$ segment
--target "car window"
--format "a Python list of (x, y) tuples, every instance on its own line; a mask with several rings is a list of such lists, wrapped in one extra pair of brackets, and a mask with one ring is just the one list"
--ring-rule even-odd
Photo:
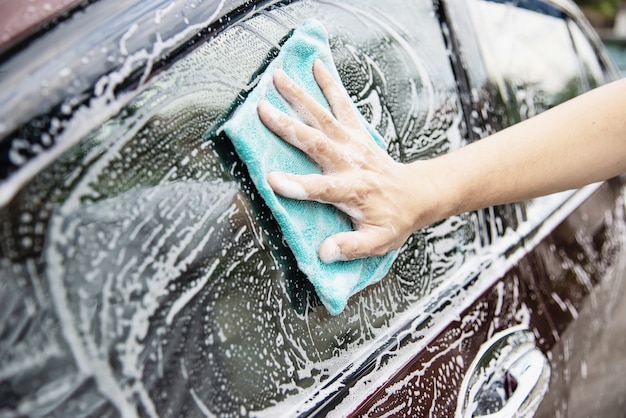
[(523, 120), (577, 95), (584, 91), (578, 62), (564, 14), (556, 8), (536, 0), (509, 1), (471, 0), (468, 4), (483, 56), (491, 75), (500, 88), (514, 121)]
[(612, 38), (606, 37), (602, 39), (605, 46), (606, 46), (607, 52), (610, 57), (614, 62), (618, 69), (621, 77), (626, 76), (626, 38), (622, 38), (618, 37)]
[(604, 83), (605, 75), (604, 67), (598, 58), (596, 50), (582, 31), (578, 24), (570, 20), (569, 23), (569, 27), (578, 55), (584, 70), (584, 76), (583, 80), (586, 90), (594, 88)]
[[(493, 126), (501, 129), (542, 112), (606, 81), (607, 77), (596, 51), (573, 18), (553, 5), (537, 0), (472, 0), (464, 3), (463, 7), (455, 6), (452, 11), (458, 8), (462, 10), (453, 14), (454, 21), (462, 30), (464, 19), (468, 20), (474, 34), (476, 45), (466, 36), (459, 39), (463, 52), (471, 54), (477, 49), (485, 68), (484, 72), (468, 71), (469, 84), (475, 97), (476, 114), (483, 115), (484, 128), (480, 132), (483, 136), (493, 132)], [(570, 195), (570, 191), (511, 205), (489, 208), (477, 215), (482, 229), (480, 236), (487, 242), (491, 237), (505, 234), (507, 228), (523, 231), (528, 229), (547, 216)], [(504, 115), (498, 113), (498, 109), (506, 109)], [(468, 17), (461, 15), (465, 10)]]
[[(237, 416), (281, 405), (298, 405), (356, 361), (366, 348), (380, 345), (400, 314), (419, 308), (419, 303), (465, 262), (477, 249), (473, 216), (456, 216), (418, 232), (409, 239), (387, 277), (353, 297), (344, 313), (334, 318), (326, 312), (283, 241), (277, 225), (219, 126), (272, 58), (289, 32), (307, 18), (319, 18), (329, 31), (331, 47), (341, 78), (358, 108), (387, 141), (389, 153), (401, 162), (431, 157), (461, 145), (461, 117), (456, 85), (436, 12), (429, 0), (409, 2), (345, 1), (310, 1), (282, 3), (256, 12), (231, 25), (195, 51), (164, 70), (115, 116), (94, 129), (26, 184), (0, 212), (0, 275), (3, 327), (0, 337), (4, 386), (0, 386), (0, 396), (27, 415), (35, 408), (45, 408), (59, 415), (73, 415), (82, 408), (95, 415), (108, 415), (111, 410), (193, 416), (203, 413)], [(55, 393), (54, 400), (42, 406), (32, 401), (40, 393)]]

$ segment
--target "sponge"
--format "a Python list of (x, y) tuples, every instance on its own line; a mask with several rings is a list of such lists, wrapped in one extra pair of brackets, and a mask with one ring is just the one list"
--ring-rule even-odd
[[(312, 73), (313, 61), (320, 59), (336, 80), (340, 81), (330, 50), (327, 31), (321, 23), (315, 20), (306, 20), (284, 44), (276, 57), (260, 77), (258, 83), (223, 127), (226, 134), (231, 140), (238, 154), (247, 167), (253, 182), (278, 222), (285, 240), (295, 256), (299, 268), (312, 283), (321, 301), (332, 315), (338, 315), (343, 311), (350, 296), (384, 277), (391, 267), (397, 251), (382, 256), (324, 264), (318, 258), (318, 247), (329, 236), (339, 232), (351, 231), (352, 226), (349, 217), (331, 205), (315, 202), (286, 199), (274, 193), (266, 179), (268, 173), (276, 171), (297, 174), (319, 174), (322, 170), (301, 151), (285, 142), (264, 126), (257, 113), (257, 103), (263, 98), (288, 115), (298, 119), (296, 111), (282, 98), (273, 85), (273, 71), (281, 67), (290, 78), (329, 110), (330, 108)], [(385, 148), (385, 140), (362, 118), (363, 122), (374, 140), (381, 148)]]

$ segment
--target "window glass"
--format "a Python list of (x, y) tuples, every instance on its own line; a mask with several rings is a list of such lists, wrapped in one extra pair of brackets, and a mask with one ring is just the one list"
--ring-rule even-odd
[(585, 73), (586, 89), (592, 89), (604, 83), (604, 74), (603, 67), (600, 62), (594, 48), (579, 26), (574, 22), (570, 20), (569, 25), (570, 31), (580, 60), (584, 68)]
[[(487, 100), (488, 108), (483, 108), (483, 100), (477, 102), (481, 114), (485, 115), (486, 132), (490, 132), (491, 114), (497, 114), (498, 109), (504, 109), (508, 114), (497, 119), (504, 122), (501, 129), (542, 112), (585, 91), (597, 75), (597, 58), (587, 43), (586, 58), (578, 56), (572, 40), (578, 37), (569, 30), (573, 26), (563, 12), (548, 4), (537, 0), (471, 0), (466, 3), (482, 59), (485, 64), (488, 80), (470, 77), (472, 91), (487, 92), (492, 96)], [(516, 204), (490, 208), (478, 213), (481, 239), (489, 244), (496, 237), (504, 234), (507, 228), (526, 230), (542, 220), (572, 193), (568, 192)], [(581, 60), (589, 70), (590, 83), (582, 77), (584, 70)], [(461, 46), (468, 42), (460, 39)]]
[(603, 39), (603, 42), (606, 47), (609, 56), (613, 60), (619, 71), (620, 76), (625, 78), (626, 74), (626, 42), (624, 39), (616, 38), (611, 38), (609, 39)]
[(363, 114), (387, 140), (390, 154), (402, 161), (431, 157), (461, 145), (460, 110), (448, 55), (431, 0), (386, 2), (384, 13), (378, 1), (300, 1), (263, 10), (230, 27), (161, 74), (115, 117), (94, 130), (26, 185), (7, 206), (0, 208), (0, 303), (2, 355), (0, 397), (23, 414), (109, 415), (115, 410), (128, 414), (195, 416), (206, 413), (234, 416), (308, 398), (387, 334), (396, 316), (414, 307), (477, 250), (472, 216), (457, 216), (418, 232), (407, 242), (387, 278), (355, 296), (343, 314), (332, 318), (320, 305), (308, 281), (300, 272), (276, 225), (219, 125), (242, 91), (250, 90), (259, 69), (263, 69), (289, 31), (311, 16), (324, 22), (331, 36), (331, 50), (345, 86)]
[(472, 0), (468, 2), (481, 47), (482, 54), (492, 76), (499, 85), (515, 122), (525, 119), (579, 94), (585, 90), (580, 77), (579, 66), (566, 21), (561, 12), (537, 0), (508, 1)]

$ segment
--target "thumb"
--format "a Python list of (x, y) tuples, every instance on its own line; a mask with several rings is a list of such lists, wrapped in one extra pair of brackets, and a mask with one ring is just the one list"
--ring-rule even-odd
[(320, 260), (325, 263), (332, 263), (338, 261), (345, 261), (372, 256), (378, 256), (383, 255), (391, 250), (392, 244), (390, 240), (381, 228), (365, 228), (354, 231), (338, 233), (328, 238), (321, 244), (318, 252)]

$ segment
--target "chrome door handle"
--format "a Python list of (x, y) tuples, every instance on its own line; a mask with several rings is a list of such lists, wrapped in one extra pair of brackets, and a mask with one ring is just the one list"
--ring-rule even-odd
[(461, 387), (456, 414), (457, 418), (495, 418), (528, 417), (534, 414), (547, 390), (550, 377), (550, 369), (547, 359), (535, 345), (534, 336), (526, 327), (518, 326), (499, 333), (482, 345), (477, 356), (470, 366)]

